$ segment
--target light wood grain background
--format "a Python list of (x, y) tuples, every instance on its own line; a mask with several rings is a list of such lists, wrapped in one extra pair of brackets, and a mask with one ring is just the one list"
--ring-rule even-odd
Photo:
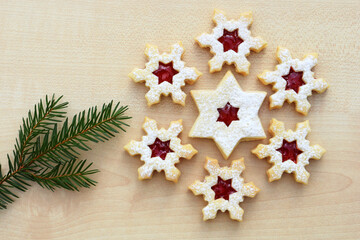
[[(107, 143), (94, 145), (94, 150), (80, 156), (94, 162), (101, 172), (94, 177), (99, 183), (97, 187), (83, 190), (79, 193), (60, 190), (52, 193), (35, 185), (6, 210), (0, 212), (0, 239), (270, 239), (360, 239), (360, 93), (359, 53), (360, 47), (360, 4), (358, 0), (307, 1), (134, 1), (3, 1), (0, 5), (0, 161), (5, 166), (6, 154), (11, 152), (22, 117), (41, 98), (48, 94), (65, 95), (64, 99), (70, 102), (69, 115), (89, 107), (114, 99), (130, 106), (131, 129)], [(311, 175), (308, 186), (296, 183), (291, 175), (285, 174), (280, 181), (268, 184), (265, 172), (271, 166), (264, 160), (259, 160), (249, 152), (256, 146), (269, 140), (240, 143), (228, 161), (224, 160), (213, 141), (205, 139), (190, 139), (187, 135), (199, 112), (189, 94), (184, 107), (173, 104), (170, 98), (163, 98), (160, 104), (147, 108), (144, 95), (148, 89), (143, 85), (132, 82), (126, 75), (135, 67), (144, 67), (146, 60), (143, 53), (146, 42), (158, 45), (162, 51), (168, 51), (171, 44), (181, 40), (186, 50), (184, 58), (188, 66), (194, 66), (204, 73), (195, 85), (183, 87), (187, 94), (192, 89), (214, 89), (228, 69), (232, 70), (244, 90), (259, 90), (271, 93), (271, 87), (263, 86), (255, 77), (265, 69), (272, 70), (276, 64), (275, 51), (278, 45), (289, 48), (294, 57), (302, 58), (305, 53), (319, 52), (319, 64), (314, 68), (317, 77), (325, 78), (332, 85), (327, 92), (310, 97), (312, 107), (308, 117), (295, 113), (293, 105), (286, 104), (282, 109), (269, 111), (267, 98), (260, 110), (261, 121), (266, 130), (272, 117), (286, 122), (287, 128), (294, 128), (296, 123), (309, 118), (312, 130), (308, 138), (312, 144), (320, 144), (328, 151), (320, 161), (312, 160), (307, 168)], [(140, 139), (144, 132), (140, 129), (145, 115), (155, 119), (165, 128), (170, 121), (182, 118), (184, 122), (183, 142), (193, 144), (200, 152), (192, 160), (183, 160), (178, 166), (182, 173), (178, 184), (166, 181), (163, 173), (156, 173), (151, 181), (137, 181), (137, 169), (143, 162), (124, 153), (123, 146), (132, 139)], [(252, 10), (254, 17), (252, 32), (268, 41), (268, 47), (260, 53), (252, 53), (249, 58), (251, 65), (249, 76), (244, 77), (234, 72), (234, 66), (227, 66), (219, 73), (209, 74), (207, 62), (211, 56), (207, 49), (202, 49), (195, 44), (194, 37), (204, 32), (210, 32), (213, 26), (211, 19), (214, 7), (225, 10), (230, 18), (237, 18), (241, 12)], [(247, 181), (252, 181), (263, 190), (253, 199), (247, 199), (240, 205), (245, 209), (244, 221), (240, 223), (230, 220), (227, 213), (219, 213), (215, 220), (203, 222), (201, 210), (206, 204), (201, 197), (195, 197), (187, 188), (194, 180), (201, 179), (207, 174), (203, 168), (206, 156), (219, 159), (221, 165), (229, 165), (231, 160), (245, 157), (246, 170), (243, 175)]]

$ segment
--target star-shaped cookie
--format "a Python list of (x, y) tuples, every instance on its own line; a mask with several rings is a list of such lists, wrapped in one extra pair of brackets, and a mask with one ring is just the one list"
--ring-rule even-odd
[(226, 167), (220, 168), (217, 160), (215, 159), (207, 158), (205, 169), (211, 174), (206, 177), (204, 182), (197, 181), (188, 188), (196, 195), (204, 194), (204, 200), (208, 202), (208, 205), (203, 210), (203, 220), (214, 219), (216, 216), (218, 210), (224, 211), (228, 210), (231, 218), (238, 221), (242, 221), (244, 211), (238, 204), (243, 201), (245, 196), (248, 197), (254, 197), (260, 190), (252, 182), (248, 183), (244, 183), (244, 179), (240, 175), (245, 168), (243, 158), (241, 159), (232, 161), (231, 167)]
[(245, 141), (263, 139), (266, 137), (258, 116), (258, 111), (266, 95), (266, 92), (244, 92), (239, 85), (232, 73), (228, 71), (218, 86), (216, 90), (192, 90), (191, 94), (196, 103), (200, 113), (189, 134), (190, 137), (209, 138), (213, 138), (222, 153), (226, 160), (240, 141)]
[(151, 89), (145, 95), (148, 106), (155, 104), (160, 102), (160, 98), (162, 94), (166, 96), (171, 94), (174, 102), (184, 106), (186, 95), (181, 89), (185, 84), (193, 84), (202, 74), (195, 68), (185, 67), (185, 63), (181, 59), (184, 52), (184, 48), (180, 42), (171, 46), (171, 50), (170, 54), (166, 53), (160, 54), (157, 46), (147, 44), (146, 47), (145, 54), (149, 60), (146, 64), (146, 69), (135, 69), (128, 75), (136, 82), (145, 82), (145, 85)]
[(292, 58), (289, 50), (278, 46), (276, 56), (279, 63), (276, 67), (276, 71), (266, 71), (259, 75), (258, 77), (261, 82), (266, 85), (271, 84), (273, 85), (273, 90), (277, 92), (270, 96), (270, 108), (273, 109), (282, 107), (285, 100), (290, 103), (295, 102), (297, 111), (307, 116), (307, 114), (311, 106), (307, 99), (307, 97), (312, 95), (312, 90), (320, 93), (324, 92), (328, 87), (328, 83), (324, 80), (320, 78), (314, 78), (314, 74), (311, 70), (317, 63), (317, 54), (313, 53), (306, 55), (303, 60), (295, 59)]
[(143, 128), (147, 135), (142, 137), (142, 141), (135, 141), (133, 140), (124, 147), (126, 151), (128, 151), (131, 156), (139, 154), (141, 155), (141, 160), (145, 162), (138, 170), (138, 175), (140, 180), (151, 178), (154, 170), (159, 172), (163, 170), (165, 173), (166, 179), (170, 181), (177, 182), (178, 179), (181, 173), (174, 165), (179, 162), (181, 158), (191, 159), (193, 155), (197, 153), (197, 150), (193, 148), (191, 144), (183, 145), (182, 146), (180, 138), (177, 137), (183, 129), (182, 120), (174, 121), (170, 123), (170, 127), (166, 130), (164, 128), (158, 129), (156, 121), (146, 117), (143, 126)]
[(309, 121), (305, 121), (297, 124), (295, 132), (291, 130), (286, 131), (283, 122), (272, 119), (269, 131), (273, 136), (270, 140), (270, 144), (268, 145), (259, 144), (252, 152), (260, 159), (269, 157), (269, 162), (273, 164), (273, 165), (267, 172), (268, 177), (270, 182), (280, 179), (284, 171), (288, 173), (294, 172), (296, 181), (307, 185), (310, 174), (306, 171), (305, 166), (309, 164), (309, 159), (320, 159), (325, 152), (325, 149), (318, 145), (310, 146), (309, 140), (304, 139), (310, 131)]
[(212, 73), (221, 70), (224, 63), (231, 64), (235, 64), (236, 71), (246, 76), (249, 72), (250, 63), (246, 57), (250, 54), (250, 50), (257, 52), (259, 52), (266, 47), (267, 43), (259, 37), (252, 37), (248, 27), (253, 23), (252, 12), (242, 13), (240, 18), (237, 20), (227, 20), (225, 13), (219, 10), (215, 9), (213, 20), (216, 25), (211, 34), (205, 33), (195, 39), (201, 47), (210, 47), (210, 51), (215, 55), (209, 62), (210, 72)]

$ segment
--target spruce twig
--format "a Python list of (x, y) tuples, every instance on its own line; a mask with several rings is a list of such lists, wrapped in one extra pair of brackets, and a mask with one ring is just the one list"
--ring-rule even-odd
[(87, 176), (98, 172), (98, 169), (89, 170), (92, 164), (86, 164), (86, 160), (78, 161), (74, 159), (63, 164), (60, 163), (51, 169), (45, 169), (40, 175), (32, 174), (33, 180), (41, 186), (48, 189), (53, 191), (57, 188), (63, 188), (69, 190), (74, 190), (79, 191), (78, 187), (84, 187), (88, 188), (92, 185), (95, 186), (96, 182)]
[[(98, 169), (90, 169), (92, 163), (89, 164), (86, 160), (78, 160), (80, 150), (86, 151), (91, 150), (88, 142), (102, 142), (108, 140), (121, 130), (125, 132), (124, 128), (128, 126), (124, 121), (130, 118), (124, 115), (128, 108), (127, 106), (120, 106), (120, 102), (114, 106), (112, 101), (108, 104), (104, 104), (100, 111), (95, 106), (74, 116), (70, 122), (65, 116), (66, 112), (63, 110), (68, 106), (68, 102), (60, 103), (61, 97), (57, 98), (53, 95), (51, 99), (46, 96), (45, 101), (40, 101), (35, 107), (33, 112), (29, 111), (27, 119), (23, 119), (23, 123), (19, 131), (19, 136), (15, 144), (15, 148), (13, 151), (13, 157), (7, 156), (9, 168), (7, 174), (3, 175), (0, 167), (0, 209), (6, 208), (8, 204), (13, 202), (18, 196), (13, 190), (26, 191), (32, 181), (36, 182), (43, 187), (52, 190), (56, 188), (61, 188), (78, 191), (80, 187), (89, 187), (97, 183), (88, 176), (98, 172)], [(60, 128), (58, 123), (63, 123)]]

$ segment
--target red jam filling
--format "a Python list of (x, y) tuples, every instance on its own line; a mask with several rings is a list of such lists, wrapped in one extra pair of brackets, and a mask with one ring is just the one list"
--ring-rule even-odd
[(152, 153), (151, 157), (159, 157), (164, 160), (165, 160), (167, 153), (173, 152), (171, 148), (170, 147), (170, 140), (164, 142), (162, 141), (158, 138), (157, 137), (153, 144), (147, 146), (151, 149)]
[(244, 41), (239, 37), (238, 33), (238, 29), (235, 30), (231, 32), (224, 29), (223, 34), (218, 40), (219, 42), (223, 44), (223, 51), (226, 52), (230, 50), (232, 50), (236, 52), (238, 52), (238, 46)]
[(178, 72), (178, 71), (173, 68), (173, 62), (171, 62), (167, 64), (165, 64), (161, 62), (159, 62), (159, 66), (158, 69), (153, 72), (152, 73), (158, 77), (158, 84), (160, 84), (165, 81), (170, 83), (171, 84), (172, 84), (173, 76), (179, 73)]
[(305, 83), (302, 78), (303, 76), (303, 72), (296, 72), (291, 66), (289, 73), (289, 74), (282, 76), (286, 81), (286, 90), (290, 90), (291, 89), (298, 93), (300, 86), (304, 85)]
[(282, 147), (278, 149), (275, 150), (279, 152), (282, 154), (282, 162), (289, 160), (293, 161), (296, 165), (297, 162), (297, 157), (304, 151), (302, 151), (297, 148), (297, 144), (296, 140), (292, 142), (288, 142), (284, 138)]
[(219, 198), (222, 198), (226, 200), (229, 200), (229, 196), (233, 193), (237, 192), (232, 186), (232, 179), (227, 180), (225, 181), (220, 177), (218, 175), (218, 180), (216, 185), (212, 186), (211, 188), (215, 193), (215, 200)]
[(222, 108), (218, 108), (217, 111), (219, 112), (219, 116), (217, 120), (219, 122), (224, 122), (228, 128), (232, 121), (240, 120), (239, 119), (237, 115), (239, 108), (233, 107), (229, 102)]

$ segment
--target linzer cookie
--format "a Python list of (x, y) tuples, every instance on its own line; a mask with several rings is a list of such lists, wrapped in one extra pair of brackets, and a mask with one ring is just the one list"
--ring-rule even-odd
[(220, 168), (217, 160), (215, 159), (207, 158), (205, 168), (211, 175), (206, 177), (204, 182), (197, 181), (188, 188), (196, 195), (204, 194), (204, 200), (208, 202), (208, 205), (202, 210), (203, 214), (203, 220), (214, 219), (216, 216), (218, 210), (224, 211), (228, 210), (232, 219), (239, 221), (241, 221), (243, 216), (244, 211), (238, 204), (243, 201), (245, 196), (248, 197), (253, 197), (260, 191), (252, 182), (248, 183), (244, 183), (244, 179), (240, 175), (245, 168), (243, 159), (236, 160), (232, 161), (231, 167), (226, 167)]
[(284, 123), (276, 120), (277, 119), (272, 119), (269, 131), (273, 136), (270, 140), (270, 144), (268, 145), (259, 144), (252, 152), (260, 159), (269, 157), (269, 162), (273, 164), (273, 165), (267, 172), (268, 177), (270, 182), (280, 179), (284, 171), (288, 173), (295, 172), (295, 181), (302, 183), (307, 184), (310, 174), (306, 171), (305, 166), (309, 164), (309, 159), (320, 159), (325, 152), (325, 149), (318, 145), (310, 146), (309, 140), (304, 139), (310, 131), (309, 121), (305, 121), (297, 124), (295, 132), (291, 130), (285, 131)]
[(222, 153), (226, 160), (240, 141), (245, 141), (263, 139), (266, 137), (258, 116), (258, 111), (266, 95), (266, 92), (244, 92), (239, 85), (232, 73), (229, 70), (218, 86), (216, 90), (192, 90), (191, 94), (195, 101), (200, 113), (189, 134), (190, 137), (209, 138), (213, 139)]
[(270, 96), (270, 109), (281, 108), (285, 100), (290, 103), (295, 102), (296, 110), (306, 116), (311, 106), (307, 99), (308, 96), (312, 95), (312, 90), (321, 93), (323, 92), (329, 87), (326, 81), (320, 78), (314, 78), (314, 74), (311, 70), (317, 63), (317, 54), (313, 53), (306, 55), (303, 60), (295, 59), (292, 58), (289, 50), (278, 46), (276, 56), (279, 63), (276, 67), (276, 71), (266, 71), (258, 76), (259, 79), (264, 85), (273, 84), (273, 90), (277, 92)]
[(170, 54), (166, 53), (160, 54), (157, 46), (150, 45), (146, 45), (145, 55), (147, 56), (149, 60), (146, 64), (145, 69), (135, 69), (128, 75), (136, 82), (145, 82), (145, 85), (151, 89), (145, 95), (148, 106), (159, 103), (161, 95), (167, 96), (171, 94), (173, 101), (178, 104), (185, 105), (186, 94), (180, 89), (186, 84), (193, 84), (202, 74), (195, 68), (185, 67), (185, 63), (181, 59), (184, 52), (184, 48), (180, 42), (171, 46), (171, 50)]
[(243, 13), (238, 20), (227, 20), (224, 12), (215, 9), (213, 20), (216, 25), (211, 34), (205, 33), (195, 39), (201, 47), (210, 47), (210, 51), (214, 56), (209, 62), (210, 72), (212, 73), (221, 70), (224, 63), (230, 64), (234, 64), (237, 72), (246, 75), (249, 73), (250, 62), (245, 58), (250, 54), (250, 50), (257, 52), (259, 52), (266, 47), (267, 43), (259, 37), (252, 37), (248, 28), (252, 23), (253, 20), (251, 12)]
[(164, 128), (158, 129), (156, 121), (146, 117), (143, 126), (143, 128), (147, 135), (142, 137), (142, 141), (135, 141), (133, 140), (124, 147), (132, 156), (137, 154), (141, 154), (141, 160), (146, 163), (138, 169), (138, 175), (140, 180), (151, 178), (154, 170), (159, 172), (164, 171), (167, 180), (177, 182), (178, 179), (181, 173), (174, 165), (179, 162), (181, 158), (191, 159), (193, 155), (197, 153), (197, 150), (193, 148), (191, 144), (183, 145), (181, 144), (181, 140), (177, 137), (183, 129), (182, 120), (174, 121), (170, 123), (170, 127), (166, 130)]

